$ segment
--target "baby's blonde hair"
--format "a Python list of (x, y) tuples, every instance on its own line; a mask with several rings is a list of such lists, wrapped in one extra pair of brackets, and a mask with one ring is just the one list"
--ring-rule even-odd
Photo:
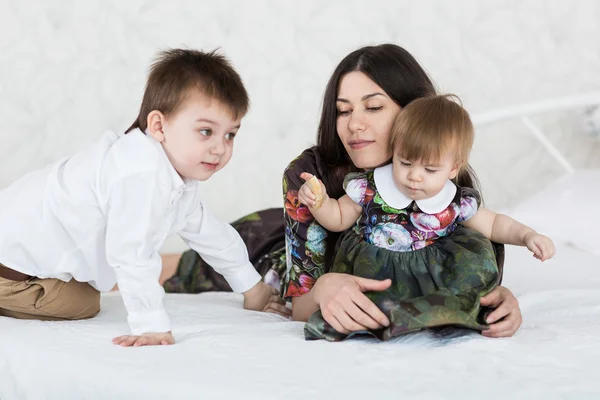
[(403, 108), (396, 118), (392, 127), (390, 145), (393, 154), (410, 161), (421, 160), (425, 162), (438, 162), (449, 151), (453, 153), (455, 161), (460, 171), (468, 165), (469, 154), (474, 140), (474, 128), (468, 113), (462, 106), (458, 97), (452, 94), (444, 94), (423, 97), (413, 101)]

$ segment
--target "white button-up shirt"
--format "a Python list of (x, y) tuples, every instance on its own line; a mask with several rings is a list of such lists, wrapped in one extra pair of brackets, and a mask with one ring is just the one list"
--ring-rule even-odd
[(109, 291), (117, 282), (128, 313), (128, 320), (133, 334), (170, 331), (171, 325), (162, 303), (164, 292), (158, 281), (162, 266), (159, 249), (167, 237), (176, 233), (208, 263), (224, 276), (234, 291), (243, 293), (260, 281), (260, 276), (249, 261), (246, 248), (238, 233), (228, 224), (216, 220), (201, 203), (198, 181), (183, 180), (170, 163), (160, 143), (136, 129), (125, 136), (107, 131), (97, 144), (42, 170), (30, 173), (0, 192), (0, 263), (20, 272), (41, 278), (57, 278), (67, 282), (73, 278), (81, 282), (87, 282), (100, 291)]

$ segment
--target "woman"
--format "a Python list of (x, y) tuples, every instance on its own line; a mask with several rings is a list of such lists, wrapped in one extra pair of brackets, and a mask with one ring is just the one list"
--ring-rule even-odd
[[(390, 323), (387, 318), (362, 292), (385, 290), (391, 282), (365, 279), (345, 274), (328, 273), (341, 235), (327, 231), (314, 220), (308, 208), (298, 203), (297, 192), (303, 183), (300, 173), (307, 172), (322, 180), (330, 196), (337, 199), (343, 195), (342, 182), (347, 172), (372, 169), (387, 163), (392, 157), (387, 145), (392, 123), (398, 112), (414, 99), (435, 93), (434, 86), (418, 62), (405, 50), (393, 44), (362, 47), (345, 57), (335, 70), (326, 88), (318, 132), (317, 146), (306, 150), (288, 166), (284, 174), (283, 187), (285, 202), (284, 229), (278, 216), (281, 210), (275, 209), (250, 215), (232, 224), (238, 230), (248, 246), (251, 260), (268, 283), (282, 276), (282, 294), (292, 301), (293, 320), (305, 321), (316, 311), (321, 310), (324, 319), (340, 333), (382, 328)], [(482, 306), (496, 309), (485, 318), (491, 327), (482, 334), (491, 337), (511, 337), (521, 325), (521, 313), (516, 298), (508, 289), (498, 286), (480, 301)], [(194, 252), (185, 252), (176, 275), (164, 284), (167, 291), (184, 291), (228, 290), (226, 285)], [(472, 171), (459, 179), (459, 186), (469, 187), (475, 184)], [(495, 244), (498, 266), (502, 269), (504, 248)], [(285, 246), (283, 233), (285, 228)]]

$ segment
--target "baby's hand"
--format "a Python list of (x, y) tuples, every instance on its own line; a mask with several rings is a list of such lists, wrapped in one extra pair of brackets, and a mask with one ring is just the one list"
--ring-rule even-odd
[(243, 293), (244, 297), (244, 308), (247, 309), (258, 311), (274, 313), (287, 317), (291, 316), (291, 310), (286, 307), (286, 302), (279, 296), (279, 292), (274, 288), (268, 285), (263, 282), (259, 282), (251, 289)]
[(305, 172), (301, 174), (301, 178), (306, 181), (302, 186), (299, 191), (298, 198), (300, 203), (307, 205), (310, 208), (319, 208), (327, 197), (326, 189), (322, 182), (313, 175)]
[(147, 333), (140, 336), (136, 335), (125, 335), (117, 337), (112, 340), (114, 344), (119, 345), (124, 347), (128, 347), (132, 346), (134, 347), (154, 345), (171, 345), (175, 343), (174, 337), (172, 336), (171, 332), (164, 332), (162, 333)]
[(536, 232), (531, 232), (525, 235), (524, 240), (527, 247), (534, 255), (534, 257), (542, 261), (552, 258), (555, 254), (555, 247), (551, 239), (547, 237)]

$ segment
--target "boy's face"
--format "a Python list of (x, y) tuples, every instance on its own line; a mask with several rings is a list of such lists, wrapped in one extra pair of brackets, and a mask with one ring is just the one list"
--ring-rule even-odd
[(201, 181), (205, 181), (229, 162), (233, 151), (234, 138), (240, 127), (242, 116), (234, 119), (229, 108), (218, 101), (207, 97), (198, 91), (191, 91), (183, 102), (174, 113), (165, 118), (162, 124), (162, 131), (164, 139), (162, 145), (170, 161), (181, 177)]

